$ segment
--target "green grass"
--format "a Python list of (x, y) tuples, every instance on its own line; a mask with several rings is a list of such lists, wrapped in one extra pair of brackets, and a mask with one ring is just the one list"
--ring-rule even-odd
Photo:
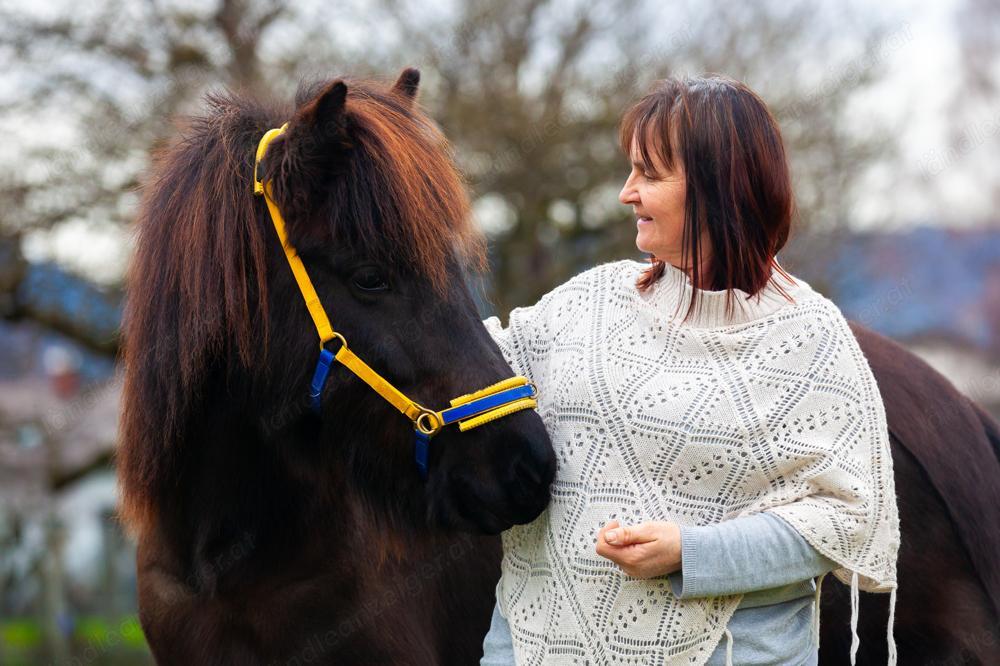
[(78, 617), (74, 634), (75, 641), (85, 644), (91, 639), (98, 644), (107, 644), (115, 635), (122, 646), (134, 648), (146, 648), (146, 642), (136, 617), (132, 615), (119, 618), (117, 622), (110, 622), (107, 618), (88, 616)]
[[(85, 662), (90, 666), (133, 666), (153, 664), (147, 645), (135, 615), (112, 619), (96, 616), (78, 616), (70, 648), (70, 657), (89, 658)], [(41, 625), (34, 617), (0, 621), (0, 662), (5, 666), (47, 666), (45, 659), (45, 636)]]
[(30, 619), (17, 620), (0, 622), (0, 646), (18, 648), (32, 647), (41, 645), (43, 637), (41, 629), (35, 621)]

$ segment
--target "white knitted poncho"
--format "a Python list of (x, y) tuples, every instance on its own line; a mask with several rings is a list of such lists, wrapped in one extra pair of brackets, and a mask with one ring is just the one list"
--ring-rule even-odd
[[(551, 504), (534, 522), (505, 531), (502, 576), (496, 592), (501, 613), (509, 620), (518, 665), (703, 665), (718, 644), (742, 596), (680, 600), (672, 595), (666, 577), (635, 580), (595, 551), (598, 531), (612, 519), (623, 525), (666, 520), (689, 526), (717, 523), (770, 509), (791, 524), (814, 548), (843, 567), (833, 573), (851, 587), (856, 625), (857, 589), (895, 592), (899, 530), (885, 410), (872, 371), (838, 307), (799, 280), (791, 282), (775, 271), (767, 287), (747, 302), (745, 292), (735, 291), (732, 317), (725, 317), (725, 292), (700, 292), (698, 309), (681, 325), (692, 287), (686, 273), (668, 264), (663, 278), (644, 294), (634, 286), (645, 264), (625, 260), (595, 267), (554, 290), (534, 306), (513, 310), (506, 330), (495, 317), (485, 323), (512, 367), (539, 386), (538, 408), (559, 458)], [(890, 621), (890, 663), (896, 661)], [(775, 289), (776, 281), (795, 302), (790, 302)]]

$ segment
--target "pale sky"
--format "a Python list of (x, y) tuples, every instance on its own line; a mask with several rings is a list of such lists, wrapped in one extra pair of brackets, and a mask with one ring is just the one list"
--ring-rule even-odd
[(950, 127), (983, 122), (994, 116), (1000, 109), (987, 107), (962, 109), (955, 117), (950, 108), (961, 74), (954, 14), (958, 3), (954, 0), (888, 0), (885, 4), (889, 14), (910, 23), (914, 39), (891, 55), (889, 76), (875, 103), (878, 110), (897, 120), (900, 131), (900, 175), (907, 180), (905, 184), (886, 193), (883, 184), (890, 181), (886, 174), (874, 174), (871, 179), (873, 190), (880, 190), (877, 195), (862, 198), (854, 220), (858, 228), (905, 228), (920, 225), (967, 227), (999, 222), (986, 183), (988, 177), (997, 173), (997, 162), (1000, 155), (1000, 135), (987, 139), (944, 171), (925, 180), (917, 163), (927, 164), (926, 156), (931, 150), (942, 153), (953, 140), (947, 135)]

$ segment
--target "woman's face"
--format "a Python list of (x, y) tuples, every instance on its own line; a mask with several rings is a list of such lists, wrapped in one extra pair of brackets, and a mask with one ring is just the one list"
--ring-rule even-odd
[(674, 169), (667, 169), (656, 155), (651, 155), (654, 164), (644, 163), (637, 142), (633, 138), (631, 154), (631, 172), (619, 196), (620, 201), (626, 205), (631, 205), (637, 218), (637, 235), (636, 244), (639, 249), (676, 266), (681, 267), (683, 254), (682, 241), (686, 199), (686, 176), (683, 163), (675, 157)]

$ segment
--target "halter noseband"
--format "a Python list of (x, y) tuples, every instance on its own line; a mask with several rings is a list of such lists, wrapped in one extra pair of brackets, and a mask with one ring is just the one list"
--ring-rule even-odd
[[(334, 360), (346, 367), (413, 422), (415, 435), (415, 459), (421, 479), (426, 482), (430, 439), (446, 425), (457, 422), (461, 432), (524, 409), (536, 407), (537, 388), (524, 377), (512, 377), (474, 393), (451, 400), (451, 408), (437, 412), (426, 408), (408, 398), (351, 351), (344, 337), (333, 329), (313, 285), (295, 248), (289, 243), (283, 218), (271, 195), (271, 182), (264, 183), (258, 168), (271, 140), (285, 131), (287, 123), (279, 129), (272, 129), (263, 136), (257, 148), (255, 164), (254, 191), (255, 195), (264, 195), (273, 223), (287, 259), (320, 337), (320, 356), (311, 382), (310, 399), (312, 410), (322, 420), (321, 394)], [(334, 339), (340, 340), (341, 346), (335, 354), (325, 348), (326, 343)]]

